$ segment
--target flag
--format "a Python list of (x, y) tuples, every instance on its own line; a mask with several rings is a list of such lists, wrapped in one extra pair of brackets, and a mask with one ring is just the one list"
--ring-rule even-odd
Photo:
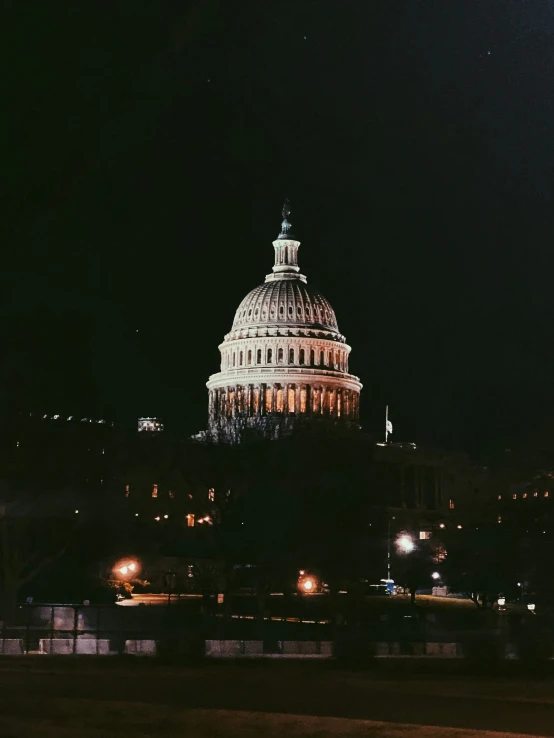
[(393, 427), (391, 421), (387, 420), (386, 423), (386, 431), (388, 434), (392, 434), (393, 432)]

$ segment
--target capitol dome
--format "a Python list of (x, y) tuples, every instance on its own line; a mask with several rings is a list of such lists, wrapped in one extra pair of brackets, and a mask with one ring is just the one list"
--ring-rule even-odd
[(255, 288), (242, 301), (235, 315), (232, 330), (246, 326), (253, 326), (291, 324), (301, 327), (316, 327), (322, 330), (339, 331), (334, 311), (327, 299), (315, 288), (308, 286), (306, 282), (299, 279), (293, 280), (271, 280)]
[(256, 430), (267, 436), (274, 437), (289, 429), (300, 419), (321, 420), (357, 425), (359, 418), (359, 397), (362, 386), (356, 376), (349, 374), (348, 364), (350, 349), (340, 332), (334, 311), (328, 300), (316, 289), (308, 285), (306, 277), (300, 273), (297, 260), (300, 243), (292, 233), (289, 220), (290, 208), (287, 201), (283, 209), (283, 220), (280, 234), (274, 242), (275, 263), (265, 282), (248, 293), (237, 309), (231, 329), (220, 346), (221, 360), (220, 372), (211, 376), (207, 384), (209, 391), (209, 433), (214, 440), (239, 442), (246, 429)]

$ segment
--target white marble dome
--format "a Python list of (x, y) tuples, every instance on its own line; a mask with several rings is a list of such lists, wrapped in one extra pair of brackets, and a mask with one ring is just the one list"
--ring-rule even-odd
[(298, 327), (316, 328), (338, 332), (337, 320), (333, 309), (328, 300), (315, 288), (310, 286), (304, 281), (300, 279), (291, 280), (287, 279), (277, 280), (273, 279), (252, 290), (241, 302), (235, 315), (232, 330), (247, 326), (276, 325), (291, 324)]
[(275, 265), (263, 284), (250, 291), (238, 306), (231, 329), (220, 346), (221, 360), (220, 372), (211, 376), (207, 384), (209, 391), (209, 434), (215, 441), (240, 442), (245, 430), (256, 430), (274, 438), (301, 420), (322, 420), (358, 426), (360, 393), (362, 386), (357, 377), (349, 373), (350, 347), (339, 331), (337, 320), (331, 304), (317, 289), (308, 285), (306, 277), (299, 273), (297, 258), (300, 243), (292, 234), (288, 217), (290, 210), (287, 202), (283, 210), (283, 221), (280, 234), (274, 242)]

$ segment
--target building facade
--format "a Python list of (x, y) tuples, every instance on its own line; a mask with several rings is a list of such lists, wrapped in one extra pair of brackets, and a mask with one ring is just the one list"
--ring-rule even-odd
[(283, 209), (283, 220), (280, 234), (274, 242), (275, 263), (264, 283), (248, 293), (237, 309), (231, 330), (219, 347), (221, 358), (220, 372), (211, 376), (207, 384), (209, 392), (209, 417), (208, 436), (219, 442), (240, 442), (249, 431), (273, 438), (287, 432), (300, 420), (317, 420), (358, 426), (361, 383), (357, 377), (349, 373), (349, 356), (351, 349), (339, 330), (334, 310), (326, 298), (316, 289), (308, 285), (298, 266), (298, 251), (300, 243), (292, 233), (289, 220), (290, 210), (287, 200)]

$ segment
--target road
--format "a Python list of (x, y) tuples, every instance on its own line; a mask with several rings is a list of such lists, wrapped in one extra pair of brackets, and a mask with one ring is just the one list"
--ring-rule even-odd
[(126, 662), (115, 658), (98, 662), (91, 657), (82, 659), (71, 657), (64, 661), (42, 657), (8, 658), (0, 660), (0, 711), (30, 695), (37, 704), (47, 705), (56, 699), (97, 701), (114, 705), (124, 702), (173, 708), (192, 708), (340, 717), (399, 723), (521, 733), (540, 736), (554, 736), (554, 681), (521, 682), (479, 679), (437, 679), (413, 676), (401, 679), (377, 677), (367, 673), (351, 672), (320, 664), (247, 663), (202, 665), (196, 668), (163, 666), (154, 660)]

